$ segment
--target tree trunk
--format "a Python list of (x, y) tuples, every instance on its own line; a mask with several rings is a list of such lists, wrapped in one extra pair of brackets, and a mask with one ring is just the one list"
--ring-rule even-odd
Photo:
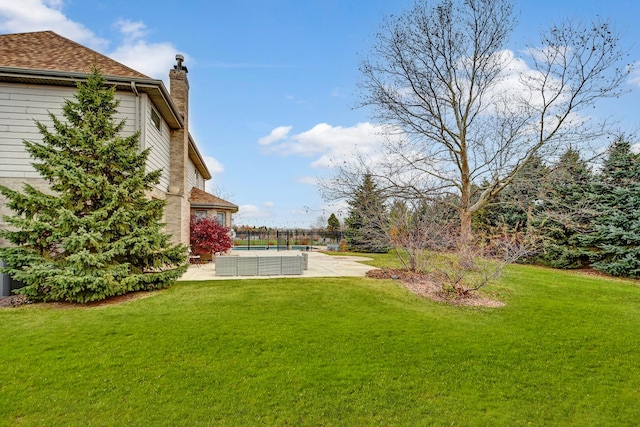
[(460, 202), (458, 212), (459, 210), (460, 227), (458, 239), (458, 248), (461, 254), (466, 253), (472, 242), (472, 231), (471, 222), (472, 218), (471, 205), (471, 187), (472, 183), (467, 154), (465, 138), (461, 142), (462, 149), (460, 155), (461, 189)]
[(460, 219), (460, 229), (459, 244), (462, 245), (467, 246), (471, 244), (473, 240), (472, 223), (472, 215), (470, 212), (461, 210), (459, 215)]
[(460, 201), (460, 207), (458, 210), (458, 215), (460, 219), (460, 233), (458, 236), (458, 242), (457, 247), (460, 266), (466, 269), (473, 268), (474, 263), (473, 238), (473, 232), (471, 228), (471, 219), (473, 215), (470, 210), (471, 206), (471, 184), (468, 180), (467, 185), (463, 186)]

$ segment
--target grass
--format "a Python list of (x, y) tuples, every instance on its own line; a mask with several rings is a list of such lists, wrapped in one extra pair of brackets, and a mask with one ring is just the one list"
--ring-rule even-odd
[[(184, 282), (145, 298), (116, 305), (62, 309), (43, 305), (0, 310), (0, 425), (171, 425), (317, 425), (338, 426), (369, 425), (604, 426), (637, 425), (640, 418), (640, 288), (637, 282), (615, 280), (525, 266), (509, 267), (501, 284), (491, 288), (508, 306), (496, 309), (452, 307), (417, 298), (394, 281), (352, 278)], [(374, 263), (394, 266), (392, 257), (376, 256)]]

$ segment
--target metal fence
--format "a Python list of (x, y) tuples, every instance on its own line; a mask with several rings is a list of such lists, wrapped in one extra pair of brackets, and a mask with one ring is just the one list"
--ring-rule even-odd
[(245, 230), (235, 231), (234, 242), (234, 250), (305, 250), (324, 249), (328, 247), (337, 247), (343, 238), (343, 231), (329, 231), (298, 229), (287, 230), (269, 229), (258, 229), (256, 230)]

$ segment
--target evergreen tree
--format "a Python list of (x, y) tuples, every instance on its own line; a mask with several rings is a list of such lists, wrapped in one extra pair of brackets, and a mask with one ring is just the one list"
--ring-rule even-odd
[(499, 194), (495, 201), (481, 212), (474, 224), (478, 231), (482, 231), (488, 240), (499, 232), (518, 233), (526, 233), (537, 238), (537, 249), (534, 257), (527, 257), (526, 261), (558, 268), (578, 268), (587, 265), (589, 261), (580, 239), (590, 228), (592, 224), (593, 210), (591, 206), (590, 189), (592, 175), (586, 163), (576, 150), (568, 149), (553, 165), (547, 165), (538, 157), (534, 158), (515, 178), (511, 184)]
[[(497, 230), (511, 232), (524, 232), (531, 223), (536, 210), (538, 210), (542, 192), (541, 188), (548, 173), (548, 168), (539, 156), (534, 156), (528, 164), (523, 167), (510, 184), (496, 197), (494, 201), (481, 211), (474, 220), (474, 229), (483, 232), (485, 236), (489, 237), (495, 234)], [(484, 183), (483, 187), (489, 184)]]
[(365, 174), (361, 185), (355, 191), (348, 203), (350, 207), (349, 215), (345, 222), (345, 239), (349, 250), (361, 252), (369, 252), (378, 253), (387, 252), (389, 249), (388, 239), (385, 230), (388, 220), (388, 214), (385, 204), (385, 200), (370, 174)]
[(95, 68), (84, 83), (79, 84), (74, 99), (66, 100), (63, 109), (64, 121), (51, 114), (53, 130), (41, 123), (36, 123), (43, 137), (42, 142), (25, 141), (26, 149), (34, 160), (33, 166), (50, 185), (51, 193), (42, 192), (27, 184), (22, 193), (5, 187), (0, 188), (14, 214), (4, 218), (12, 228), (0, 231), (0, 235), (16, 246), (0, 248), (0, 256), (8, 265), (3, 271), (26, 285), (17, 292), (36, 300), (84, 302), (99, 300), (132, 291), (164, 288), (174, 282), (186, 269), (186, 247), (169, 244), (169, 236), (160, 229), (165, 201), (147, 198), (146, 194), (159, 180), (162, 171), (144, 172), (149, 150), (139, 151), (139, 133), (126, 137), (119, 136), (125, 121), (116, 122), (115, 117), (119, 103), (115, 98), (115, 88), (107, 88), (105, 79)]
[(578, 151), (569, 148), (551, 168), (544, 185), (543, 208), (536, 225), (544, 240), (544, 244), (541, 253), (533, 260), (537, 263), (557, 268), (579, 268), (588, 265), (588, 257), (579, 240), (591, 227), (593, 218), (593, 210), (591, 205), (590, 188), (593, 178), (590, 170)]
[(336, 232), (340, 230), (341, 225), (339, 220), (333, 212), (329, 217), (327, 221), (327, 231), (332, 232)]
[(630, 144), (623, 135), (610, 146), (601, 173), (597, 176), (593, 191), (593, 195), (597, 212), (592, 233), (582, 238), (582, 242), (586, 244), (591, 251), (592, 268), (611, 275), (640, 278), (640, 155), (633, 153)]

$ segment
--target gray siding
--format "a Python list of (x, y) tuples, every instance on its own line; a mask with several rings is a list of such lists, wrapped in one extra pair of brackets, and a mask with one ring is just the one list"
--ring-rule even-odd
[(196, 167), (194, 163), (189, 158), (188, 171), (188, 192), (194, 187), (204, 191), (205, 189), (205, 181), (203, 177), (200, 172), (198, 172)]
[[(39, 178), (39, 174), (31, 166), (32, 161), (25, 149), (23, 141), (27, 140), (37, 142), (41, 141), (42, 137), (37, 128), (35, 121), (39, 121), (51, 129), (52, 123), (49, 113), (63, 120), (62, 109), (65, 99), (72, 99), (76, 88), (68, 88), (48, 86), (0, 83), (0, 177), (7, 178)], [(132, 134), (135, 130), (135, 98), (132, 94), (120, 93), (116, 96), (121, 101), (119, 111), (116, 116), (117, 120), (127, 119), (123, 132), (123, 136)]]
[[(52, 123), (49, 113), (63, 120), (62, 107), (66, 99), (72, 99), (76, 91), (73, 87), (0, 83), (0, 184), (21, 191), (25, 182), (46, 191), (48, 185), (33, 168), (31, 159), (25, 149), (23, 140), (38, 142), (43, 138), (34, 122), (39, 121), (51, 129)], [(116, 120), (125, 120), (122, 136), (129, 136), (139, 129), (141, 133), (140, 148), (152, 148), (147, 163), (147, 171), (162, 169), (162, 175), (159, 183), (149, 196), (165, 199), (169, 181), (170, 155), (170, 131), (166, 122), (160, 117), (160, 131), (151, 120), (152, 105), (147, 96), (143, 93), (137, 98), (133, 93), (119, 92), (115, 95), (120, 104)], [(5, 226), (1, 215), (10, 213), (6, 207), (4, 198), (0, 195), (0, 229)], [(0, 239), (0, 245), (7, 244)]]
[(7, 178), (39, 178), (39, 174), (31, 167), (31, 160), (24, 148), (23, 140), (38, 141), (42, 139), (34, 120), (50, 125), (51, 121), (48, 115), (49, 111), (56, 116), (61, 116), (63, 103), (66, 98), (73, 96), (73, 89), (40, 87), (26, 85), (0, 84), (0, 145), (0, 176)]
[(170, 131), (168, 126), (164, 120), (160, 117), (160, 130), (158, 130), (152, 119), (152, 114), (153, 108), (152, 103), (147, 100), (144, 104), (146, 105), (145, 118), (145, 139), (143, 149), (152, 148), (147, 163), (147, 172), (160, 169), (163, 171), (159, 183), (156, 187), (162, 191), (167, 191), (169, 184), (170, 160)]

